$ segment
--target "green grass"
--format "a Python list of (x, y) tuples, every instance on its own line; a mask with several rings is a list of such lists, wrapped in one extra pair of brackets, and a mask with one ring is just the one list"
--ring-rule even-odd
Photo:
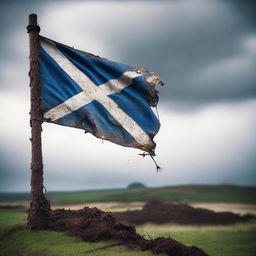
[(24, 212), (22, 212), (14, 210), (10, 211), (11, 210), (4, 210), (0, 211), (0, 237), (5, 232), (11, 227), (17, 225), (24, 225), (26, 222), (27, 214)]
[[(106, 248), (103, 247), (114, 245), (118, 242), (112, 241), (107, 241), (97, 242), (91, 243), (82, 241), (80, 238), (71, 237), (61, 233), (50, 231), (42, 231), (32, 232), (24, 228), (20, 228), (14, 232), (5, 236), (5, 238), (0, 240), (1, 256), (9, 256), (13, 255), (18, 256), (39, 256), (43, 255), (52, 256), (79, 256), (85, 255), (87, 251), (96, 250), (90, 253), (90, 255), (95, 256), (97, 255), (116, 256), (120, 255), (125, 256), (131, 256), (138, 255), (136, 251), (131, 251), (127, 250), (124, 246), (118, 246)], [(153, 255), (149, 252), (140, 252), (139, 256), (140, 255), (149, 256)]]
[[(256, 187), (225, 186), (177, 186), (157, 188), (149, 188), (137, 190), (128, 190), (124, 189), (116, 190), (81, 191), (79, 192), (62, 192), (48, 193), (47, 196), (53, 204), (83, 203), (86, 202), (111, 202), (109, 201), (126, 202), (144, 201), (155, 200), (167, 201), (186, 202), (220, 202), (256, 204)], [(27, 193), (15, 194), (9, 193), (0, 193), (0, 201), (4, 202), (24, 200), (28, 200), (31, 196)]]
[(252, 188), (231, 186), (178, 186), (176, 187), (150, 188), (138, 190), (128, 190), (106, 191), (79, 192), (69, 193), (57, 193), (49, 194), (50, 200), (55, 204), (75, 202), (80, 203), (82, 202), (115, 201), (129, 202), (142, 201), (158, 200), (165, 201), (188, 202), (219, 202), (256, 203), (256, 188)]
[[(63, 233), (51, 231), (29, 231), (26, 227), (26, 213), (17, 211), (3, 210), (0, 213), (0, 256), (60, 256), (81, 256), (87, 253), (93, 256), (134, 256), (138, 255), (145, 256), (153, 256), (152, 252), (141, 252), (129, 250), (124, 246), (111, 246), (119, 243), (116, 241), (104, 241), (91, 243), (82, 241), (82, 239), (68, 236)], [(95, 251), (90, 252), (91, 250)]]
[(146, 237), (154, 238), (159, 236), (170, 237), (188, 246), (194, 245), (201, 248), (211, 256), (256, 256), (256, 222), (251, 222), (251, 223), (226, 226), (210, 226), (206, 227), (194, 226), (162, 225), (155, 225), (149, 224), (141, 226), (136, 230), (142, 234)]
[[(93, 256), (133, 256), (137, 255), (146, 256), (154, 256), (149, 252), (141, 252), (129, 250), (123, 246), (118, 246), (106, 248), (101, 248), (117, 243), (114, 241), (105, 241), (93, 243), (88, 243), (83, 241), (79, 238), (70, 237), (62, 233), (47, 231), (30, 232), (25, 226), (26, 220), (26, 214), (23, 212), (5, 210), (0, 212), (0, 230), (1, 234), (0, 245), (0, 256), (60, 256), (81, 256), (86, 254), (85, 252), (96, 249), (95, 251), (88, 253)], [(138, 227), (137, 231), (142, 234), (147, 238), (153, 238), (160, 236), (171, 237), (188, 246), (194, 245), (201, 248), (211, 256), (255, 256), (256, 252), (256, 221), (251, 223), (228, 226), (209, 226), (205, 227), (193, 226), (181, 226), (168, 224), (164, 225), (157, 225), (149, 224)]]

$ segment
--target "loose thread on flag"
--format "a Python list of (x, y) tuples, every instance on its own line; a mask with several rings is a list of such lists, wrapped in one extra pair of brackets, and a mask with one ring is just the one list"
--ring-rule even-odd
[(155, 160), (153, 155), (149, 153), (144, 152), (139, 154), (139, 155), (143, 157), (143, 158), (147, 156), (150, 156), (154, 163), (156, 167), (157, 172), (161, 171), (162, 170), (163, 170), (157, 163)]

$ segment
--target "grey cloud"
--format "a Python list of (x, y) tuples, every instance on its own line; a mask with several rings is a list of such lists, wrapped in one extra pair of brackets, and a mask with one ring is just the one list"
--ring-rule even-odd
[(235, 12), (236, 12), (236, 15), (241, 17), (244, 21), (251, 29), (255, 31), (256, 27), (256, 21), (255, 17), (256, 9), (256, 5), (254, 0), (240, 1), (242, 0), (235, 1), (231, 0), (227, 0), (228, 4), (229, 3), (231, 9), (232, 7)]
[[(165, 103), (182, 104), (192, 106), (201, 106), (219, 101), (248, 99), (256, 96), (256, 80), (255, 69), (256, 55), (252, 56), (249, 51), (247, 54), (242, 43), (248, 38), (256, 36), (256, 29), (255, 22), (252, 16), (252, 10), (256, 9), (256, 2), (250, 1), (249, 8), (244, 1), (188, 1), (162, 1), (158, 2), (152, 1), (138, 2), (133, 9), (126, 10), (122, 9), (122, 5), (118, 5), (116, 11), (103, 17), (99, 7), (99, 14), (95, 14), (95, 22), (88, 25), (88, 20), (83, 16), (83, 22), (79, 23), (80, 31), (88, 31), (96, 40), (101, 41), (111, 49), (119, 59), (128, 64), (144, 67), (156, 72), (166, 83), (165, 88), (160, 88), (161, 98)], [(27, 14), (33, 10), (41, 14), (44, 7), (52, 1), (41, 2), (31, 1), (25, 1), (23, 5), (18, 2), (6, 2), (1, 10), (2, 14), (1, 31), (4, 35), (16, 29), (24, 29), (24, 41), (26, 34), (25, 30), (27, 19)], [(9, 62), (21, 64), (21, 59), (10, 53), (10, 43), (7, 36), (2, 36), (2, 66)], [(223, 62), (227, 62), (240, 57), (246, 61), (239, 68), (232, 73), (227, 66), (222, 65), (222, 70), (210, 68)], [(201, 73), (209, 66), (208, 77)], [(2, 87), (9, 87), (8, 83), (2, 83)], [(102, 31), (102, 23), (107, 24)], [(64, 1), (53, 1), (57, 4)], [(24, 67), (24, 75), (25, 71), (29, 67)], [(108, 1), (103, 1), (105, 5)], [(10, 18), (15, 15), (15, 19)], [(8, 24), (8, 28), (3, 24)]]
[[(148, 66), (158, 73), (167, 84), (166, 88), (162, 88), (162, 99), (170, 101), (178, 101), (189, 102), (194, 105), (197, 103), (201, 105), (222, 100), (240, 100), (250, 98), (256, 96), (256, 74), (255, 69), (256, 55), (252, 56), (244, 51), (242, 42), (251, 36), (256, 36), (256, 32), (255, 27), (249, 26), (244, 16), (237, 16), (237, 12), (233, 11), (231, 2), (227, 4), (217, 2), (214, 10), (206, 10), (211, 7), (206, 5), (202, 7), (211, 15), (197, 18), (197, 22), (183, 23), (179, 20), (188, 20), (193, 19), (194, 13), (187, 13), (180, 9), (180, 15), (175, 20), (167, 15), (168, 9), (164, 17), (166, 21), (159, 28), (157, 21), (155, 26), (152, 26), (152, 37), (145, 37), (143, 33), (135, 37), (134, 44), (127, 53), (124, 58), (129, 62), (137, 62), (144, 66)], [(241, 64), (241, 72), (235, 69), (233, 73), (223, 64), (221, 73), (213, 69), (209, 77), (201, 77), (200, 74), (207, 66), (211, 67), (227, 60), (231, 60), (239, 57), (246, 58), (245, 69)], [(163, 33), (158, 33), (160, 29)], [(175, 25), (176, 23), (182, 26)]]
[[(29, 156), (28, 152), (24, 152), (24, 150), (20, 150), (13, 148), (7, 144), (0, 152), (0, 191), (24, 191), (25, 188), (29, 189), (30, 172), (29, 165)], [(23, 146), (19, 145), (19, 149)], [(12, 144), (12, 146), (14, 145), (16, 144)]]

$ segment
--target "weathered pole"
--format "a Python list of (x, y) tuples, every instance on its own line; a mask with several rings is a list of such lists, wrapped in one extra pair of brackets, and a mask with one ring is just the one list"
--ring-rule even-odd
[(32, 196), (29, 209), (28, 216), (28, 224), (31, 229), (42, 229), (47, 227), (47, 223), (50, 211), (50, 205), (46, 198), (44, 193), (43, 178), (43, 167), (42, 154), (41, 135), (43, 118), (43, 114), (41, 108), (41, 97), (39, 81), (40, 75), (38, 45), (39, 47), (39, 36), (40, 28), (37, 23), (37, 14), (29, 14), (29, 24), (27, 27), (27, 32), (29, 33), (30, 61), (30, 70), (29, 74), (30, 78), (30, 96), (31, 104), (30, 115), (31, 137), (32, 152), (31, 173), (31, 192)]

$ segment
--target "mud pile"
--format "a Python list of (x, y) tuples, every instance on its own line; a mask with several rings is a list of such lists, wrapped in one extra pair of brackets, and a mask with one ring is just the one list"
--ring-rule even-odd
[(240, 222), (245, 222), (249, 221), (255, 217), (255, 216), (249, 214), (242, 216), (229, 212), (215, 212), (210, 210), (199, 208), (194, 208), (188, 205), (184, 204), (170, 203), (166, 203), (157, 201), (153, 201), (147, 203), (142, 210), (129, 211), (125, 212), (115, 213), (116, 216), (127, 223), (133, 224), (154, 223), (160, 224), (167, 223), (187, 224), (206, 225), (232, 224)]
[(96, 208), (90, 208), (86, 207), (80, 210), (70, 210), (58, 209), (50, 212), (48, 228), (57, 231), (65, 232), (73, 236), (81, 237), (84, 241), (113, 240), (117, 240), (130, 248), (144, 251), (145, 250), (150, 250), (157, 254), (164, 253), (173, 256), (208, 256), (202, 250), (196, 247), (187, 247), (173, 239), (160, 237), (152, 240), (148, 240), (138, 234), (133, 226), (129, 226), (125, 224), (116, 217), (112, 213), (104, 212)]

